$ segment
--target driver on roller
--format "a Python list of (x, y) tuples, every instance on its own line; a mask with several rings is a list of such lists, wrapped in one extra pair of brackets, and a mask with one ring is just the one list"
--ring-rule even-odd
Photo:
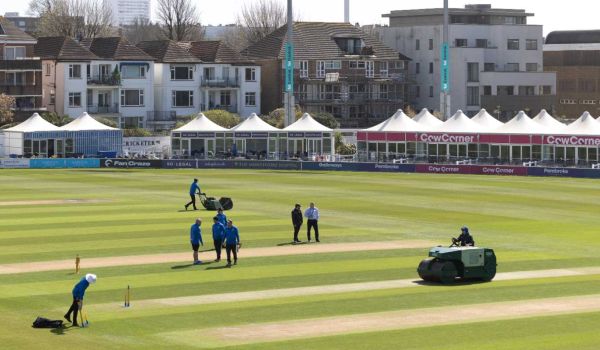
[(472, 236), (471, 236), (469, 232), (468, 227), (464, 226), (461, 229), (461, 233), (459, 237), (457, 238), (452, 238), (452, 241), (453, 245), (460, 246), (473, 246), (476, 244), (475, 243)]

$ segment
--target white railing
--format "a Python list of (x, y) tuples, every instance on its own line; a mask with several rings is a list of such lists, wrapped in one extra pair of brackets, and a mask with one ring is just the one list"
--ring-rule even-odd
[(600, 169), (600, 163), (594, 163), (596, 164), (592, 164), (592, 169)]
[(456, 165), (471, 165), (473, 164), (473, 160), (469, 159), (464, 160), (456, 161)]
[(536, 167), (538, 163), (537, 161), (530, 161), (528, 162), (523, 162), (523, 166), (526, 167)]
[(393, 159), (393, 164), (406, 164), (408, 163), (408, 159), (406, 158), (400, 158), (398, 159)]

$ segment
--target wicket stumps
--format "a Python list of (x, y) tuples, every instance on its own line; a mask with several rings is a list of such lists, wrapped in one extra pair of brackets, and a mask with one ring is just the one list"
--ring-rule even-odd
[(128, 284), (127, 288), (127, 292), (126, 290), (125, 296), (124, 307), (130, 307), (130, 287)]
[(78, 274), (80, 269), (80, 258), (78, 254), (76, 255), (75, 264), (75, 273)]

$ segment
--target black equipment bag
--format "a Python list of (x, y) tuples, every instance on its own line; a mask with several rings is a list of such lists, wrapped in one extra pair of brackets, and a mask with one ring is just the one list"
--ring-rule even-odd
[(33, 321), (32, 327), (37, 328), (62, 328), (63, 326), (63, 321), (61, 320), (52, 320), (42, 317), (38, 316), (34, 322)]

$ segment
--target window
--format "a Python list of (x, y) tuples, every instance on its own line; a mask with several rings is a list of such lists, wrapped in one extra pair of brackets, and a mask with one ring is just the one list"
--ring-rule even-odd
[(466, 39), (455, 39), (455, 46), (458, 47), (467, 47), (468, 45), (468, 40)]
[(434, 73), (434, 64), (435, 63), (431, 62), (429, 64), (429, 73), (432, 74)]
[(540, 86), (540, 94), (543, 95), (551, 95), (552, 93), (552, 86), (548, 85), (544, 85)]
[(337, 70), (341, 69), (341, 61), (337, 60), (333, 60), (335, 61), (324, 61), (325, 63), (325, 69), (330, 70)]
[(486, 48), (488, 47), (488, 43), (487, 39), (476, 39), (476, 47), (479, 48)]
[(394, 61), (396, 62), (392, 62), (391, 68), (393, 69), (404, 70), (405, 68), (405, 62), (403, 61)]
[(245, 106), (256, 106), (256, 93), (254, 92), (246, 92), (245, 95)]
[(522, 96), (531, 96), (535, 95), (535, 87), (533, 86), (519, 86), (519, 95)]
[(144, 90), (133, 89), (129, 90), (121, 90), (121, 106), (143, 106), (144, 104)]
[(577, 100), (573, 99), (561, 99), (560, 102), (560, 104), (577, 104)]
[(317, 61), (316, 74), (317, 78), (324, 78), (325, 76), (325, 62), (323, 61)]
[[(121, 77), (124, 79), (142, 79), (146, 77), (146, 66), (123, 65), (121, 69)], [(171, 71), (172, 78), (173, 80), (173, 68)], [(175, 76), (177, 76), (177, 71), (175, 71)], [(186, 72), (182, 71), (181, 74), (185, 73)]]
[(467, 87), (467, 105), (470, 106), (479, 106), (479, 87)]
[(50, 94), (50, 98), (49, 103), (50, 105), (54, 105), (55, 103), (55, 93), (51, 92)]
[(510, 96), (514, 95), (514, 86), (503, 86), (499, 85), (498, 87), (497, 85), (497, 95), (500, 96)]
[(246, 68), (245, 71), (245, 81), (249, 81), (254, 82), (256, 81), (256, 69), (254, 68)]
[(526, 71), (529, 72), (536, 72), (538, 71), (538, 67), (537, 63), (526, 63)]
[(519, 63), (507, 63), (506, 66), (506, 71), (509, 72), (518, 72), (519, 70)]
[(388, 85), (380, 85), (379, 87), (380, 91), (380, 95), (379, 98), (382, 99), (388, 99)]
[(415, 64), (415, 74), (419, 74), (420, 72), (420, 64), (421, 63), (417, 62)]
[(20, 86), (24, 85), (25, 81), (25, 73), (23, 72), (7, 72), (6, 74), (5, 81), (7, 85), (12, 86)]
[(589, 105), (594, 105), (596, 104), (596, 100), (582, 100), (581, 99), (580, 104)]
[(69, 107), (81, 107), (81, 94), (80, 92), (77, 92), (73, 93), (69, 93)]
[(492, 87), (488, 85), (487, 86), (483, 86), (483, 95), (488, 96), (492, 95)]
[(366, 66), (365, 61), (350, 61), (349, 64), (349, 68), (352, 69), (365, 69)]
[(429, 86), (429, 97), (434, 97), (434, 88), (433, 86)]
[(229, 91), (221, 91), (220, 98), (220, 102), (221, 106), (231, 106), (231, 92)]
[(93, 90), (89, 89), (87, 89), (87, 94), (86, 98), (87, 102), (87, 106), (93, 106)]
[(81, 65), (69, 65), (69, 78), (74, 79), (81, 78)]
[(51, 74), (51, 64), (49, 63), (48, 62), (45, 66), (46, 70), (45, 68), (45, 74), (46, 76), (50, 76)]
[(194, 95), (193, 91), (172, 91), (172, 106), (175, 107), (193, 107), (194, 105)]
[(7, 60), (13, 60), (26, 57), (26, 52), (25, 47), (20, 47), (22, 46), (16, 47), (6, 46), (4, 49), (4, 59)]
[(468, 72), (467, 81), (470, 82), (478, 82), (479, 80), (479, 63), (475, 62), (476, 63), (467, 63), (467, 74)]
[(429, 50), (433, 50), (434, 44), (434, 43), (433, 39), (429, 39)]
[(191, 66), (171, 66), (170, 70), (171, 80), (193, 80), (193, 67)]
[(594, 79), (579, 79), (578, 82), (578, 91), (581, 92), (592, 93), (596, 92), (596, 80)]
[(513, 16), (507, 16), (505, 17), (504, 18), (504, 23), (507, 24), (513, 24), (511, 25), (517, 24), (517, 17)]
[(380, 62), (380, 73), (381, 77), (387, 78), (388, 76), (388, 62), (384, 61)]
[(537, 50), (538, 48), (538, 43), (537, 39), (526, 39), (526, 50)]
[(418, 39), (416, 39), (415, 44), (415, 50), (420, 50), (420, 40)]
[(347, 39), (336, 39), (336, 41), (341, 50), (345, 52), (346, 54), (351, 55), (357, 55), (361, 54), (362, 46), (363, 48), (362, 41), (360, 38), (349, 38)]
[(519, 39), (508, 39), (507, 42), (507, 49), (510, 50), (519, 50)]
[(300, 78), (308, 78), (308, 61), (300, 61), (299, 64), (299, 72)]
[(420, 86), (415, 86), (415, 97), (419, 98), (420, 96)]
[(374, 62), (372, 61), (366, 61), (366, 68), (365, 76), (369, 78), (375, 77), (374, 76)]
[(491, 72), (495, 71), (495, 63), (484, 63), (484, 71), (487, 72)]

